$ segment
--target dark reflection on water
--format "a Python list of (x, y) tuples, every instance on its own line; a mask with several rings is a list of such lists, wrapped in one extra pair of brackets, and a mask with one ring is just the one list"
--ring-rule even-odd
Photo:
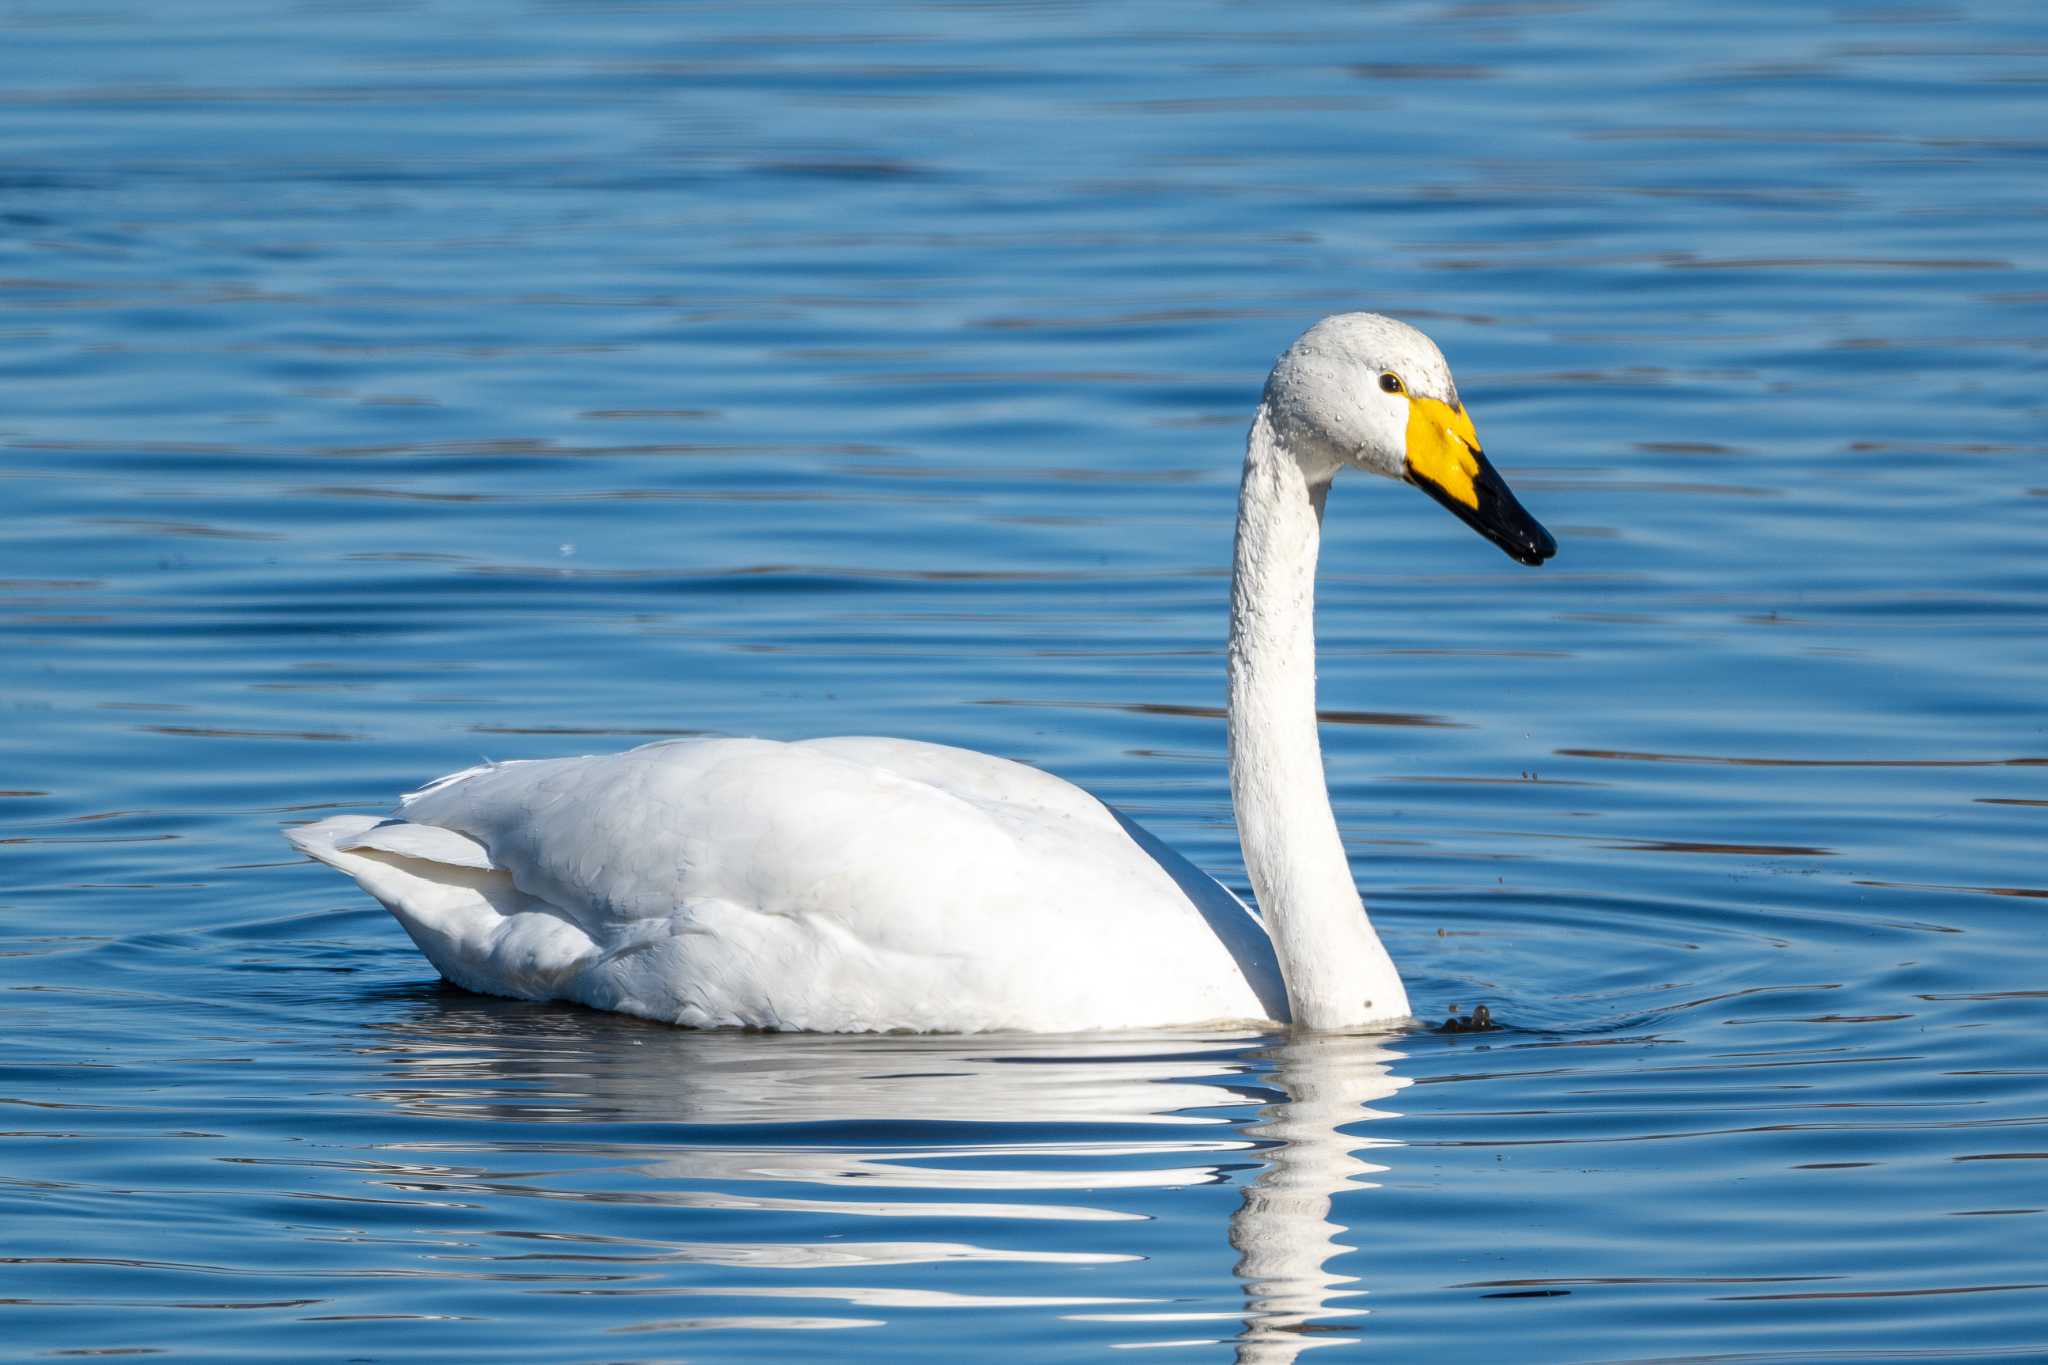
[[(0, 1338), (11, 1352), (526, 1360), (827, 1359), (1089, 1358), (1140, 1346), (1179, 1358), (1751, 1362), (2048, 1358), (2041, 904), (2048, 881), (2048, 492), (2041, 475), (2043, 17), (2028, 6), (1411, 6), (592, 5), (142, 6), (0, 8), (0, 489)], [(1541, 574), (1519, 570), (1405, 489), (1344, 482), (1330, 501), (1318, 667), (1331, 786), (1358, 875), (1427, 1022), (1489, 1008), (1502, 1030), (1380, 1038), (812, 1039), (698, 1034), (441, 990), (387, 916), (287, 855), (276, 828), (319, 812), (371, 809), (440, 771), (687, 733), (892, 733), (985, 747), (1082, 780), (1241, 890), (1225, 777), (1220, 649), (1239, 440), (1270, 357), (1315, 314), (1362, 305), (1413, 317), (1444, 342), (1492, 455), (1563, 547)]]

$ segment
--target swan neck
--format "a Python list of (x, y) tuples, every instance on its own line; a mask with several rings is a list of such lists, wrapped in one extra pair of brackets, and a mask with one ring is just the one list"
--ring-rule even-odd
[(1270, 412), (1262, 403), (1251, 429), (1241, 485), (1232, 582), (1228, 714), (1232, 794), (1247, 870), (1278, 959), (1295, 1024), (1313, 1028), (1339, 1028), (1406, 1017), (1408, 1002), (1391, 960), (1375, 934), (1356, 890), (1327, 793), (1316, 716), (1313, 596), (1323, 510), (1334, 468), (1298, 457), (1275, 431)]

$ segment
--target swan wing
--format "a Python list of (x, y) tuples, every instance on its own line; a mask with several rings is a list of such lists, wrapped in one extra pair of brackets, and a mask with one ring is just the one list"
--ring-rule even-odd
[[(786, 743), (752, 739), (672, 740), (613, 755), (488, 765), (451, 775), (405, 798), (394, 821), (342, 816), (292, 833), (299, 847), (353, 875), (397, 916), (443, 974), (468, 988), (532, 998), (562, 998), (686, 1024), (835, 1030), (1073, 1029), (1285, 1016), (1265, 936), (1236, 899), (1081, 789), (1028, 766), (944, 746), (858, 737)], [(1210, 920), (1227, 907), (1237, 939), (1226, 939)]]
[(1284, 1023), (1292, 1018), (1277, 955), (1262, 918), (1238, 896), (1114, 806), (1102, 803), (1130, 840), (1170, 876), (1244, 973), (1247, 984), (1257, 996), (1265, 1018)]

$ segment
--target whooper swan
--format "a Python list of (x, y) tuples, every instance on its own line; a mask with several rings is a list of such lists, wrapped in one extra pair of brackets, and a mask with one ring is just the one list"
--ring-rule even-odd
[(1278, 359), (1251, 424), (1239, 496), (1228, 646), (1228, 769), (1243, 853), (1260, 914), (1105, 803), (1059, 778), (1015, 762), (958, 748), (890, 738), (671, 740), (603, 756), (487, 764), (445, 777), (404, 798), (394, 817), (337, 816), (286, 832), (298, 849), (347, 873), (391, 911), (443, 976), (469, 990), (528, 999), (562, 999), (684, 1025), (830, 1031), (1063, 1031), (1261, 1020), (1325, 1029), (1401, 1020), (1410, 1012), (1399, 974), (1363, 911), (1328, 800), (1316, 726), (1312, 600), (1322, 515), (1332, 478), (1347, 465), (1415, 485), (1522, 564), (1538, 565), (1555, 553), (1555, 541), (1520, 505), (1486, 458), (1439, 349), (1415, 328), (1379, 315), (1352, 312), (1319, 321)]

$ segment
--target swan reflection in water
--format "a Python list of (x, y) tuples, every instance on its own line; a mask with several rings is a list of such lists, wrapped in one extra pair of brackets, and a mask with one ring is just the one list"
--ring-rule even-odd
[[(1405, 1086), (1388, 1035), (1175, 1033), (1066, 1036), (846, 1037), (687, 1031), (589, 1012), (448, 994), (429, 996), (371, 1049), (386, 1079), (369, 1097), (408, 1115), (435, 1119), (439, 1142), (407, 1141), (365, 1169), (382, 1185), (490, 1201), (494, 1220), (514, 1211), (521, 1195), (550, 1201), (530, 1230), (501, 1233), (453, 1259), (520, 1260), (535, 1292), (641, 1298), (665, 1311), (626, 1330), (882, 1325), (879, 1317), (666, 1315), (667, 1308), (705, 1299), (806, 1301), (823, 1309), (1053, 1308), (1072, 1320), (1130, 1327), (1133, 1346), (1234, 1340), (1239, 1362), (1288, 1362), (1308, 1347), (1360, 1340), (1329, 1320), (1362, 1315), (1354, 1279), (1329, 1266), (1348, 1247), (1331, 1201), (1384, 1169), (1363, 1155), (1399, 1142), (1353, 1131), (1390, 1113), (1374, 1107)], [(1236, 1206), (1212, 1199), (1243, 1296), (1235, 1306), (1176, 1281), (1173, 1294), (1116, 1294), (1116, 1277), (1056, 1270), (1140, 1261), (1159, 1252), (1160, 1190), (1240, 1188)], [(1000, 1294), (819, 1282), (832, 1273), (942, 1262), (1036, 1263), (1044, 1269), (1005, 1277)], [(899, 1219), (960, 1224), (960, 1236), (921, 1241), (862, 1235)], [(795, 1241), (751, 1240), (774, 1223), (737, 1214), (783, 1214), (815, 1236)], [(705, 1211), (711, 1217), (658, 1223), (619, 1216), (620, 1205)], [(1171, 1197), (1174, 1237), (1199, 1224), (1185, 1197)], [(678, 1264), (749, 1271), (752, 1275), (675, 1275)], [(1092, 1226), (1085, 1237), (1048, 1236), (1046, 1222)], [(565, 1261), (561, 1275), (528, 1273), (544, 1261)], [(670, 1240), (701, 1226), (717, 1240)], [(471, 1137), (450, 1118), (489, 1124)]]

